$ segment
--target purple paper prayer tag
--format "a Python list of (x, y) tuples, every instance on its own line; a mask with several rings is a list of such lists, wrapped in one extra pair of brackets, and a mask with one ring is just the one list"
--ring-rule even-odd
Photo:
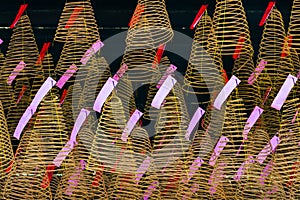
[(241, 81), (235, 76), (233, 75), (223, 88), (216, 98), (213, 105), (216, 109), (220, 110), (222, 106), (222, 105), (234, 89), (238, 86)]
[(277, 95), (273, 101), (271, 105), (271, 107), (277, 109), (275, 110), (280, 110), (289, 94), (292, 89), (296, 83), (298, 79), (296, 77), (289, 74), (287, 78), (281, 88)]
[(156, 87), (159, 89), (169, 75), (173, 74), (177, 69), (177, 68), (176, 66), (171, 64), (169, 68), (167, 69), (162, 77), (158, 83)]
[(251, 129), (254, 125), (263, 112), (264, 110), (257, 106), (256, 106), (249, 117), (244, 128), (243, 135), (243, 139), (246, 140), (248, 139), (248, 133), (249, 133)]
[(93, 109), (98, 112), (100, 113), (101, 111), (101, 109), (104, 103), (108, 97), (112, 92), (116, 86), (117, 86), (118, 82), (112, 78), (109, 78), (104, 85), (98, 95), (94, 103)]
[(237, 181), (241, 181), (240, 180), (242, 176), (245, 172), (246, 171), (249, 169), (250, 165), (250, 164), (254, 163), (254, 161), (253, 156), (249, 156), (246, 161), (242, 163), (242, 164), (234, 176), (234, 178), (233, 179)]
[(80, 61), (83, 65), (85, 65), (91, 57), (99, 51), (104, 45), (104, 43), (99, 40), (97, 40), (92, 46), (91, 48), (86, 51), (84, 55)]
[(261, 165), (263, 163), (266, 158), (270, 153), (274, 152), (277, 146), (280, 142), (280, 141), (279, 137), (275, 136), (270, 140), (270, 141), (261, 151), (257, 156), (257, 163), (258, 161)]
[(151, 106), (157, 109), (160, 109), (163, 102), (166, 97), (172, 89), (177, 82), (177, 80), (170, 75), (169, 75), (157, 92), (152, 101)]
[(68, 155), (72, 150), (74, 147), (75, 143), (69, 140), (65, 145), (62, 150), (61, 150), (53, 161), (53, 164), (58, 167), (60, 167), (62, 163)]
[(268, 177), (272, 170), (273, 166), (273, 162), (271, 159), (265, 168), (264, 168), (260, 176), (259, 180), (261, 185), (264, 185), (264, 183), (267, 177)]
[(140, 111), (136, 109), (134, 113), (131, 116), (129, 120), (126, 125), (125, 129), (123, 130), (122, 135), (121, 137), (122, 141), (127, 142), (127, 139), (134, 127), (141, 117), (142, 117), (143, 113)]
[(56, 86), (60, 88), (61, 90), (62, 88), (65, 84), (73, 75), (78, 69), (75, 64), (72, 64), (62, 76), (57, 82)]
[(194, 114), (189, 124), (187, 131), (185, 135), (185, 139), (188, 141), (190, 141), (190, 136), (192, 132), (196, 126), (196, 125), (201, 118), (205, 112), (206, 111), (201, 108), (199, 106), (198, 108)]
[(155, 190), (159, 183), (156, 181), (154, 181), (147, 189), (144, 194), (143, 199), (144, 200), (148, 200), (148, 199), (152, 194), (154, 190)]
[(227, 137), (223, 136), (221, 136), (218, 142), (210, 159), (209, 162), (210, 165), (213, 166), (215, 165), (217, 159), (221, 152), (224, 148), (229, 140)]
[(151, 163), (151, 161), (149, 156), (146, 157), (146, 158), (137, 170), (137, 176), (135, 180), (137, 181), (137, 185), (138, 183), (144, 174), (145, 174), (149, 167)]
[(20, 72), (26, 67), (26, 63), (22, 61), (15, 67), (15, 68), (8, 78), (7, 83), (9, 85), (11, 85), (13, 81)]

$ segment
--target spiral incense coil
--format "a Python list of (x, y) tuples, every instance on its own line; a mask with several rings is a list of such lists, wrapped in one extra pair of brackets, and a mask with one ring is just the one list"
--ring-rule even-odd
[(35, 145), (42, 142), (40, 137), (36, 134), (31, 134), (30, 139), (23, 156), (15, 161), (13, 168), (6, 182), (3, 193), (3, 197), (6, 199), (23, 199), (21, 198), (30, 199), (52, 199), (50, 187), (42, 188), (41, 185), (45, 176), (46, 169), (46, 165), (40, 163), (40, 159), (46, 158), (41, 154), (42, 150), (42, 145)]
[(295, 110), (299, 110), (298, 106), (299, 104), (299, 99), (297, 98), (291, 100), (287, 100), (283, 107), (283, 111), (281, 125), (278, 136), (280, 139), (280, 143), (277, 147), (274, 157), (274, 161), (276, 164), (273, 169), (278, 173), (274, 174), (275, 179), (275, 183), (285, 185), (283, 186), (288, 186), (288, 190), (295, 191), (299, 188), (292, 188), (294, 187), (292, 183), (294, 179), (297, 162), (299, 161), (299, 150), (298, 145), (300, 140), (299, 131), (299, 127), (297, 122), (291, 123), (295, 115)]
[[(164, 0), (156, 0), (152, 1), (146, 0), (138, 0), (137, 5), (136, 11), (133, 15), (131, 25), (128, 31), (128, 35), (139, 35), (139, 38), (147, 43), (154, 41), (153, 48), (157, 48), (159, 45), (164, 44), (168, 42), (172, 39), (174, 34), (172, 29)], [(144, 35), (145, 32), (150, 32), (151, 36)]]
[[(218, 68), (215, 64), (214, 60), (211, 55), (208, 51), (208, 39), (211, 35), (210, 34), (212, 30), (211, 27), (211, 19), (206, 13), (201, 19), (197, 26), (193, 41), (192, 50), (190, 57), (188, 66), (184, 78), (184, 84), (183, 88), (186, 92), (195, 94), (203, 96), (209, 95), (212, 90), (219, 84), (223, 85), (222, 80), (218, 80), (221, 76)], [(203, 103), (209, 103), (207, 102), (200, 102)]]
[(242, 134), (247, 121), (246, 115), (246, 111), (242, 102), (237, 93), (236, 89), (235, 92), (231, 94), (226, 104), (225, 115), (225, 119), (222, 130), (221, 135), (227, 137), (228, 141), (226, 145), (217, 159), (216, 162), (221, 163), (225, 163), (223, 170), (224, 177), (219, 183), (222, 187), (227, 198), (228, 197), (236, 195), (237, 187), (238, 185), (232, 180), (235, 174), (244, 161), (247, 156), (247, 144), (243, 144), (243, 148), (239, 151), (239, 149), (243, 142), (243, 138)]
[(121, 137), (124, 127), (125, 129), (126, 122), (122, 105), (121, 99), (113, 93), (106, 101), (103, 107), (102, 113), (99, 120), (98, 126), (92, 145), (90, 156), (88, 162), (88, 168), (92, 170), (97, 171), (99, 166), (93, 164), (100, 160), (104, 166), (108, 171), (112, 169), (117, 165), (119, 158), (121, 154), (122, 148), (125, 144), (121, 139)]
[(59, 186), (59, 185), (61, 178), (61, 173), (54, 173), (50, 183), (50, 187), (52, 196), (55, 197), (57, 189)]
[(47, 165), (53, 161), (56, 157), (59, 151), (64, 147), (68, 140), (68, 133), (66, 132), (65, 123), (62, 110), (59, 106), (59, 101), (58, 97), (54, 96), (50, 92), (43, 100), (40, 105), (32, 131), (33, 135), (39, 136), (41, 138), (39, 142), (31, 141), (32, 145), (40, 145), (41, 150), (42, 151), (38, 152), (41, 158), (37, 162), (42, 164)]
[(15, 28), (13, 29), (13, 33), (11, 37), (6, 56), (6, 65), (2, 73), (3, 78), (7, 80), (9, 76), (20, 62), (21, 61), (25, 62), (26, 64), (25, 68), (19, 73), (16, 79), (20, 78), (24, 78), (29, 79), (33, 77), (37, 71), (35, 67), (36, 62), (38, 58), (39, 52), (29, 18), (27, 15), (23, 15), (19, 20)]
[(291, 48), (290, 51), (290, 56), (293, 64), (294, 72), (294, 73), (298, 73), (300, 70), (300, 61), (299, 56), (296, 50), (297, 49)]
[(134, 158), (136, 161), (137, 165), (141, 165), (144, 160), (146, 159), (147, 155), (150, 155), (152, 148), (150, 141), (149, 136), (146, 130), (142, 128), (137, 126), (132, 131), (130, 135), (130, 143), (133, 156), (134, 154)]
[[(79, 0), (71, 2), (66, 2), (59, 21), (55, 36), (54, 41), (61, 42), (66, 42), (69, 40), (75, 40), (78, 42), (83, 42), (87, 40), (91, 42), (95, 42), (96, 40), (100, 39), (97, 22), (94, 16), (94, 11), (91, 4), (90, 0), (85, 0), (77, 1)], [(68, 31), (73, 28), (76, 34), (71, 37), (68, 37)]]
[(124, 110), (125, 118), (128, 119), (130, 118), (132, 112), (136, 109), (134, 93), (132, 83), (130, 80), (125, 77), (122, 77), (119, 81), (117, 86), (116, 87), (116, 93), (117, 97), (119, 97), (122, 103), (123, 107), (122, 107)]
[(73, 95), (72, 97), (73, 89), (73, 85), (72, 85), (70, 86), (69, 86), (65, 99), (61, 107), (62, 107), (64, 117), (66, 126), (66, 130), (69, 134), (71, 132), (74, 125), (75, 120), (73, 116), (73, 110), (72, 103)]
[(153, 77), (149, 86), (147, 95), (147, 99), (145, 105), (143, 118), (148, 120), (157, 118), (159, 115), (159, 111), (161, 110), (151, 108), (151, 104), (154, 97), (158, 90), (157, 86), (156, 88), (158, 82), (165, 72), (170, 65), (171, 64), (169, 58), (166, 56), (164, 56), (161, 60), (160, 64), (159, 65), (159, 73), (160, 71), (158, 78), (155, 74)]
[[(11, 134), (13, 147), (16, 147), (18, 142), (17, 141), (13, 136), (15, 130), (23, 114), (29, 105), (31, 101), (30, 96), (30, 86), (28, 80), (16, 80), (15, 88), (11, 104), (7, 116), (7, 121), (9, 133)], [(21, 94), (23, 88), (26, 88), (25, 91), (23, 89), (23, 94)], [(20, 100), (19, 101), (19, 102), (16, 101)], [(27, 128), (23, 129), (26, 130), (26, 129)]]
[(271, 93), (277, 94), (278, 91), (288, 75), (293, 72), (293, 67), (290, 56), (282, 57), (281, 56), (282, 51), (285, 40), (285, 32), (283, 20), (280, 12), (275, 8), (274, 8), (270, 14), (269, 18), (265, 25), (259, 51), (258, 60), (257, 64), (263, 59), (267, 63), (264, 69), (257, 79), (259, 87), (262, 92), (261, 97), (262, 99), (264, 94), (268, 87), (272, 87)]
[(12, 88), (7, 83), (7, 78), (6, 80), (2, 74), (2, 73), (5, 69), (6, 63), (5, 65), (5, 60), (4, 53), (3, 55), (0, 51), (0, 76), (1, 74), (0, 81), (0, 100), (2, 103), (4, 109), (4, 113), (6, 114), (11, 103), (12, 96), (11, 93)]
[(291, 36), (292, 38), (292, 49), (295, 49), (299, 54), (300, 41), (300, 37), (299, 39), (298, 33), (300, 29), (299, 25), (300, 17), (300, 1), (298, 0), (294, 0), (293, 3), (293, 5), (291, 13), (289, 25), (288, 36)]
[(54, 78), (54, 64), (52, 55), (50, 53), (46, 53), (43, 60), (41, 64), (41, 67), (43, 71), (43, 73), (45, 77), (49, 77), (49, 76)]
[[(247, 46), (251, 45), (249, 29), (245, 11), (244, 10), (241, 0), (217, 0), (217, 2), (213, 18), (213, 26), (219, 46), (220, 46), (222, 55), (238, 56), (238, 52), (235, 51), (237, 46), (240, 45)], [(241, 37), (244, 37), (244, 42), (240, 43)]]
[(0, 183), (0, 190), (2, 190), (5, 180), (6, 179), (8, 175), (7, 170), (10, 166), (11, 162), (13, 162), (13, 152), (12, 145), (10, 139), (10, 135), (8, 131), (8, 128), (5, 115), (4, 112), (4, 111), (1, 101), (0, 104), (0, 125), (1, 133), (2, 133), (0, 137), (1, 148), (1, 152), (2, 154), (0, 158)]
[(255, 80), (251, 85), (248, 83), (248, 79), (253, 72), (254, 74), (256, 66), (255, 68), (254, 66), (253, 59), (253, 51), (252, 47), (251, 50), (245, 50), (243, 47), (240, 57), (235, 60), (234, 66), (232, 70), (233, 74), (241, 80), (241, 82), (238, 87), (239, 91), (239, 95), (243, 100), (245, 107), (248, 112), (251, 112), (256, 105), (260, 102), (258, 90), (259, 90), (258, 84)]
[[(101, 173), (103, 173), (103, 169), (99, 168), (95, 171), (87, 169), (80, 171), (79, 176), (74, 176), (76, 169), (79, 165), (76, 165), (64, 171), (64, 174), (60, 183), (61, 185), (58, 190), (55, 199), (90, 199), (94, 198), (101, 199), (107, 199), (105, 187)], [(77, 137), (78, 144), (74, 150), (72, 157), (68, 158), (73, 160), (77, 164), (88, 159), (89, 155), (89, 150), (91, 146), (91, 141), (93, 141), (93, 131), (85, 125), (81, 129)], [(72, 186), (70, 183), (70, 179), (78, 183)]]
[[(56, 66), (55, 71), (56, 75), (60, 78), (66, 71), (71, 65), (75, 64), (78, 69), (82, 64), (80, 61), (84, 55), (87, 50), (91, 47), (92, 43), (87, 40), (80, 42), (76, 40), (68, 39), (64, 45), (60, 57)], [(76, 37), (78, 33), (71, 29), (70, 29), (68, 33), (67, 39), (68, 38), (72, 38)], [(68, 83), (72, 83), (74, 82), (76, 73), (68, 80)]]
[(81, 86), (81, 83), (76, 81), (76, 82), (73, 86), (72, 91), (69, 92), (72, 92), (70, 101), (71, 101), (72, 106), (73, 118), (74, 122), (76, 120), (78, 115), (79, 115), (80, 111), (82, 108), (80, 104), (80, 94), (81, 94), (83, 90)]

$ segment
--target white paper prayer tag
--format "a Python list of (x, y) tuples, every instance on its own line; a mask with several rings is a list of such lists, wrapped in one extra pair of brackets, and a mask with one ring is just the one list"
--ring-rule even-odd
[(136, 109), (134, 113), (131, 116), (129, 120), (126, 125), (125, 129), (123, 130), (122, 135), (121, 137), (122, 141), (127, 142), (127, 139), (134, 127), (141, 117), (142, 117), (143, 113), (140, 111)]
[(204, 114), (205, 112), (206, 111), (201, 108), (199, 106), (198, 108), (194, 114), (189, 124), (187, 131), (185, 135), (185, 139), (188, 141), (190, 141), (190, 136), (192, 132), (196, 126), (196, 125)]
[(273, 101), (271, 105), (271, 107), (277, 109), (275, 110), (280, 110), (289, 94), (292, 89), (296, 83), (298, 79), (296, 77), (289, 74), (287, 78), (281, 88), (277, 95)]
[(257, 163), (258, 161), (261, 165), (263, 163), (266, 158), (270, 153), (275, 151), (276, 148), (280, 142), (280, 141), (279, 137), (275, 136), (270, 140), (270, 141), (261, 151), (257, 156)]
[(243, 139), (246, 140), (248, 139), (248, 133), (249, 133), (251, 129), (259, 118), (263, 112), (264, 110), (257, 106), (256, 106), (249, 117), (244, 128), (243, 135)]
[(169, 75), (157, 92), (155, 96), (152, 101), (151, 106), (155, 108), (160, 109), (163, 102), (166, 97), (172, 89), (177, 82), (177, 80), (170, 75)]
[(98, 95), (95, 101), (93, 108), (96, 111), (100, 113), (103, 105), (108, 97), (112, 92), (116, 86), (117, 86), (118, 82), (112, 78), (109, 78), (104, 85)]
[(217, 144), (211, 157), (209, 161), (209, 164), (212, 166), (214, 166), (218, 157), (226, 145), (229, 140), (227, 137), (223, 136), (221, 136)]
[(232, 92), (239, 84), (241, 82), (237, 77), (233, 75), (223, 88), (216, 98), (213, 105), (216, 109), (220, 110), (222, 106), (222, 105)]

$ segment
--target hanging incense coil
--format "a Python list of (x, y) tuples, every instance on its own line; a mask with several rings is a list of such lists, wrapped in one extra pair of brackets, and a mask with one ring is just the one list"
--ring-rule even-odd
[[(221, 55), (238, 56), (239, 53), (236, 50), (237, 46), (243, 46), (247, 47), (251, 45), (249, 29), (245, 11), (244, 10), (241, 0), (217, 0), (217, 2), (213, 18), (213, 28), (215, 32), (218, 43), (221, 49)], [(241, 42), (242, 37), (244, 41)], [(245, 48), (248, 49), (250, 48)]]
[(291, 59), (289, 55), (284, 57), (281, 56), (283, 48), (283, 44), (285, 43), (285, 32), (283, 20), (280, 12), (274, 7), (264, 27), (263, 35), (261, 40), (257, 64), (263, 59), (267, 63), (264, 69), (257, 79), (261, 93), (261, 100), (263, 97), (264, 93), (269, 87), (273, 87), (271, 93), (277, 94), (278, 91), (288, 75), (293, 72), (293, 67)]
[(260, 102), (259, 95), (259, 89), (257, 81), (254, 81), (251, 85), (247, 82), (251, 74), (255, 72), (255, 69), (253, 61), (253, 51), (252, 47), (251, 50), (247, 50), (243, 48), (240, 57), (235, 60), (234, 66), (232, 70), (232, 73), (241, 80), (241, 82), (238, 87), (239, 91), (239, 95), (242, 99), (245, 106), (247, 112), (251, 112), (256, 105)]
[(3, 74), (2, 73), (5, 69), (6, 64), (5, 63), (5, 59), (4, 54), (0, 53), (0, 76), (1, 74), (0, 81), (0, 100), (2, 103), (4, 109), (4, 113), (6, 114), (11, 103), (12, 99), (11, 90), (13, 89), (7, 83), (7, 79), (5, 79)]
[(81, 83), (76, 81), (76, 82), (73, 86), (72, 91), (69, 92), (72, 92), (71, 97), (72, 110), (73, 114), (73, 118), (74, 122), (76, 120), (78, 115), (79, 115), (80, 111), (82, 108), (80, 104), (80, 94), (81, 94), (83, 90), (81, 86)]
[(300, 1), (298, 0), (294, 0), (293, 3), (293, 7), (292, 7), (290, 19), (288, 33), (287, 35), (290, 37), (292, 37), (292, 49), (295, 49), (299, 54), (299, 50), (300, 40), (298, 35), (299, 29), (299, 24), (298, 26), (300, 19)]
[(1, 101), (0, 103), (0, 121), (1, 137), (0, 135), (1, 150), (2, 156), (1, 154), (0, 161), (1, 165), (0, 166), (0, 189), (1, 191), (3, 187), (6, 179), (8, 175), (8, 171), (10, 167), (14, 160), (13, 153), (12, 145), (10, 139), (10, 135), (8, 131), (8, 128), (5, 115), (4, 112), (4, 111)]
[(92, 145), (90, 156), (88, 162), (88, 168), (92, 170), (97, 171), (99, 165), (95, 165), (92, 163), (97, 163), (97, 160), (101, 160), (103, 166), (109, 170), (113, 169), (118, 161), (119, 156), (122, 150), (122, 146), (125, 145), (121, 138), (122, 133), (124, 128), (125, 128), (126, 122), (123, 109), (122, 108), (122, 103), (119, 97), (118, 98), (115, 94), (111, 94), (106, 101), (103, 107), (103, 110), (99, 120), (98, 127)]
[(41, 67), (43, 71), (43, 73), (45, 77), (50, 77), (48, 76), (55, 78), (54, 75), (55, 75), (54, 72), (54, 64), (52, 55), (50, 53), (46, 53), (43, 60), (41, 64)]
[(298, 147), (300, 139), (299, 132), (299, 128), (298, 124), (299, 120), (296, 120), (296, 123), (292, 123), (294, 117), (297, 110), (299, 111), (298, 104), (299, 106), (299, 98), (294, 98), (296, 99), (287, 100), (283, 107), (283, 111), (281, 124), (281, 128), (279, 131), (278, 137), (280, 138), (280, 143), (277, 147), (274, 157), (274, 163), (276, 163), (274, 167), (274, 171), (277, 172), (274, 176), (275, 182), (278, 186), (280, 184), (290, 191), (296, 191), (298, 188), (294, 188), (293, 181), (295, 181), (295, 176), (297, 168), (297, 163), (299, 160), (299, 149)]
[(129, 119), (131, 115), (132, 112), (136, 109), (134, 93), (132, 83), (130, 80), (125, 77), (122, 77), (119, 81), (117, 86), (116, 87), (116, 93), (117, 97), (119, 97), (122, 103), (124, 111), (125, 117), (127, 119)]
[(69, 86), (65, 99), (61, 107), (62, 107), (64, 117), (66, 126), (66, 130), (69, 134), (71, 132), (74, 124), (75, 120), (73, 116), (72, 97), (73, 89), (73, 85)]
[[(77, 137), (78, 144), (74, 150), (72, 157), (68, 158), (75, 161), (76, 165), (69, 169), (64, 171), (64, 174), (60, 183), (61, 186), (57, 192), (56, 199), (73, 199), (84, 198), (88, 199), (92, 198), (103, 199), (107, 199), (107, 196), (102, 174), (103, 174), (103, 168), (99, 168), (95, 171), (86, 168), (78, 172), (77, 176), (74, 175), (74, 172), (77, 172), (78, 164), (83, 162), (87, 160), (89, 156), (89, 151), (93, 140), (94, 132), (89, 128), (89, 124), (84, 124), (79, 133)], [(75, 182), (77, 183), (71, 186), (71, 181)], [(95, 165), (101, 163), (99, 162), (95, 163)]]
[[(210, 33), (212, 32), (211, 25), (212, 24), (211, 19), (206, 13), (201, 19), (198, 24), (196, 30), (193, 41), (192, 50), (190, 57), (188, 66), (185, 74), (184, 83), (183, 89), (189, 93), (200, 95), (200, 99), (202, 99), (209, 95), (219, 84), (223, 85), (223, 81), (221, 78), (219, 68), (220, 66), (216, 65), (212, 56), (219, 50), (214, 48), (214, 54), (211, 54), (212, 49), (208, 50), (213, 46), (213, 41), (209, 41), (209, 37), (215, 37)], [(198, 102), (201, 104), (209, 102), (205, 101), (203, 102)], [(207, 43), (211, 43), (209, 47)]]
[[(164, 44), (168, 42), (172, 39), (174, 34), (172, 29), (164, 0), (157, 0), (153, 1), (145, 0), (138, 0), (136, 9), (131, 21), (129, 30), (128, 31), (128, 35), (139, 35), (140, 40), (149, 43), (154, 41), (153, 48), (157, 48), (159, 45)], [(151, 36), (144, 35), (145, 32), (150, 32)]]
[[(23, 114), (29, 105), (31, 101), (30, 96), (30, 86), (28, 81), (24, 80), (16, 80), (15, 88), (12, 101), (7, 116), (7, 121), (9, 133), (11, 134), (12, 140), (13, 148), (17, 147), (18, 142), (13, 136), (15, 130)], [(23, 130), (26, 130), (26, 126), (25, 129)]]
[[(59, 59), (55, 69), (55, 73), (59, 78), (68, 70), (71, 65), (75, 64), (76, 67), (80, 69), (81, 64), (82, 66), (81, 60), (85, 53), (92, 45), (92, 43), (87, 40), (86, 40), (79, 42), (77, 40), (73, 40), (71, 39), (77, 36), (77, 32), (71, 29), (70, 29), (68, 33), (67, 39), (68, 38), (70, 38), (70, 40), (68, 39), (64, 45)], [(70, 79), (69, 78), (68, 83), (74, 83), (74, 82), (76, 74), (75, 72)]]
[[(85, 0), (77, 1), (79, 0), (71, 2), (66, 2), (59, 21), (55, 36), (54, 41), (61, 42), (66, 42), (70, 40), (75, 40), (80, 43), (85, 43), (86, 39), (91, 42), (95, 42), (96, 40), (100, 39), (97, 22), (94, 16), (94, 11), (91, 4), (90, 0)], [(71, 37), (68, 37), (68, 30), (73, 29), (76, 34)]]
[(6, 66), (2, 72), (3, 78), (7, 80), (9, 76), (14, 70), (17, 65), (22, 61), (25, 62), (26, 65), (22, 71), (17, 75), (16, 79), (21, 78), (29, 79), (33, 77), (36, 73), (38, 69), (35, 66), (39, 53), (32, 28), (31, 23), (27, 15), (23, 15), (19, 20), (16, 26), (13, 30), (13, 32), (8, 48), (6, 56)]

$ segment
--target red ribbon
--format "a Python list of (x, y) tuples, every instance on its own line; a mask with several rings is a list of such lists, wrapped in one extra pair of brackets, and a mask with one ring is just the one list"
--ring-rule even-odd
[(64, 103), (68, 90), (66, 89), (65, 88), (60, 99), (60, 106)]
[(43, 44), (42, 51), (41, 49), (40, 55), (36, 63), (38, 65), (42, 64), (42, 62), (46, 53), (49, 48), (51, 44), (50, 42), (47, 42)]
[(52, 179), (54, 170), (55, 170), (55, 165), (53, 164), (49, 164), (46, 169), (46, 173), (44, 177), (42, 184), (41, 182), (41, 187), (43, 188), (47, 188), (49, 185)]
[(190, 29), (193, 30), (196, 26), (202, 17), (208, 6), (208, 4), (204, 4), (206, 5), (202, 5), (195, 18), (193, 22), (190, 26)]
[(133, 27), (138, 21), (140, 19), (141, 15), (144, 11), (144, 5), (138, 4), (137, 5), (137, 6), (131, 19), (128, 25), (129, 27)]
[(245, 35), (243, 34), (242, 33), (239, 39), (238, 44), (235, 49), (235, 51), (233, 55), (233, 59), (235, 59), (235, 60), (240, 57), (240, 53), (243, 47), (245, 40)]
[(259, 24), (259, 26), (263, 26), (265, 23), (272, 10), (275, 5), (276, 2), (274, 1), (273, 1), (269, 2), (269, 3), (261, 20)]
[(77, 19), (78, 16), (83, 9), (83, 7), (78, 7), (74, 8), (74, 9), (67, 23), (66, 24), (65, 29), (66, 27), (66, 29), (71, 27), (76, 19)]
[(21, 5), (17, 14), (13, 22), (10, 26), (10, 29), (14, 28), (17, 23), (26, 9), (28, 5), (29, 4), (24, 4), (22, 5)]

